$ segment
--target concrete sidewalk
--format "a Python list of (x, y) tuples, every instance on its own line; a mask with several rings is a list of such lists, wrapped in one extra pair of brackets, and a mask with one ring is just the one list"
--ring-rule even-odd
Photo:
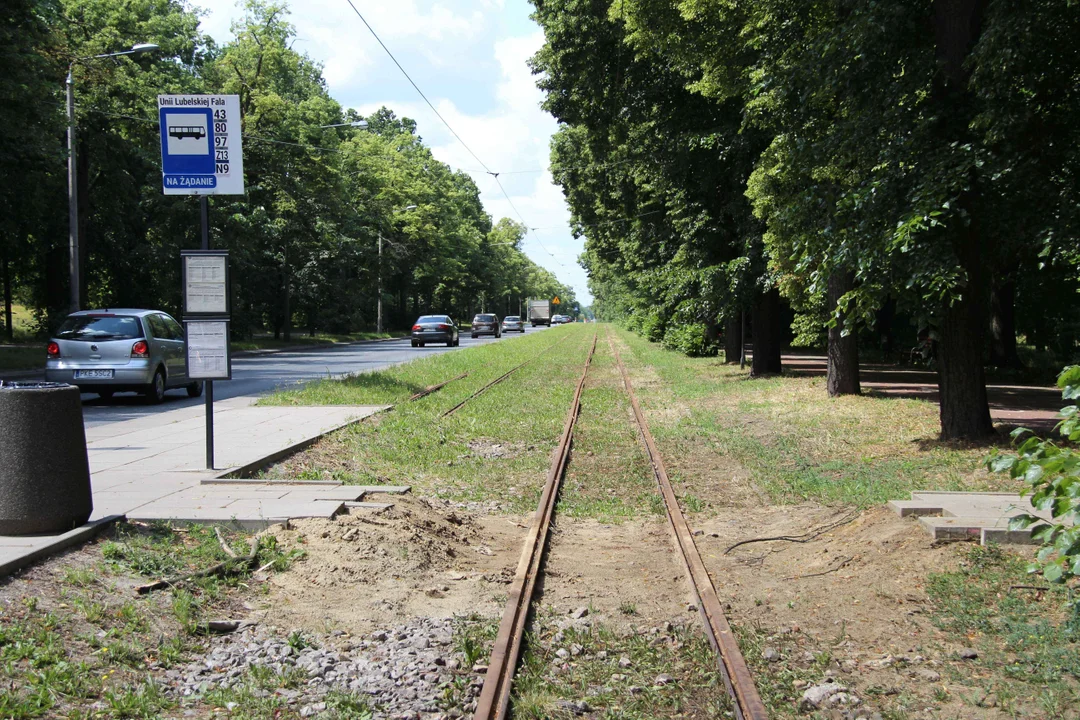
[[(94, 505), (91, 523), (116, 515), (141, 520), (208, 521), (235, 522), (255, 529), (291, 517), (318, 516), (329, 517), (342, 510), (346, 502), (358, 501), (368, 488), (321, 484), (202, 484), (224, 475), (223, 471), (252, 464), (383, 409), (377, 406), (293, 407), (255, 407), (253, 398), (236, 398), (215, 403), (216, 470), (205, 470), (205, 419), (203, 407), (190, 407), (86, 429)], [(37, 556), (72, 533), (60, 535), (17, 537), (0, 536), (0, 577), (29, 556)]]

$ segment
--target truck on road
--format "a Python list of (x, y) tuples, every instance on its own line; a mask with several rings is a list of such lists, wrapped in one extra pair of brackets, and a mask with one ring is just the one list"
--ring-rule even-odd
[(528, 315), (528, 319), (534, 328), (538, 325), (551, 325), (551, 302), (546, 299), (534, 299), (530, 298), (527, 305)]

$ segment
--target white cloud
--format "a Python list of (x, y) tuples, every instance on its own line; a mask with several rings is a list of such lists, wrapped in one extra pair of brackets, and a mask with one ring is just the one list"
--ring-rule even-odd
[[(531, 235), (524, 248), (533, 260), (556, 273), (562, 282), (573, 285), (580, 298), (589, 300), (584, 271), (575, 263), (583, 244), (570, 235), (566, 203), (548, 172), (550, 138), (558, 124), (538, 107), (543, 98), (526, 62), (544, 43), (543, 33), (526, 18), (531, 9), (526, 0), (353, 0), (357, 7), (447, 121), (488, 168), (501, 174), (500, 181), (528, 226), (542, 228)], [(298, 30), (296, 48), (324, 64), (324, 75), (334, 97), (366, 114), (384, 105), (418, 122), (420, 134), (439, 160), (469, 172), (480, 187), (485, 208), (497, 220), (502, 216), (519, 219), (493, 179), (419, 98), (344, 0), (293, 0), (291, 20)], [(213, 11), (205, 28), (221, 42), (229, 38), (218, 34), (241, 11), (228, 0), (200, 0)], [(504, 35), (499, 28), (508, 25), (532, 28), (532, 32)]]

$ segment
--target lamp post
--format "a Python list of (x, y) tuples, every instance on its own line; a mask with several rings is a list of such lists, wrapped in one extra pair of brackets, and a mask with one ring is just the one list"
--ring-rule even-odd
[[(383, 330), (382, 285), (382, 259), (383, 237), (380, 230), (378, 233), (378, 250), (377, 273), (377, 334), (381, 334)], [(405, 211), (416, 209), (417, 205), (409, 205), (402, 208)]]
[(73, 70), (76, 63), (89, 60), (136, 55), (157, 50), (159, 46), (151, 43), (138, 43), (128, 50), (77, 58), (70, 63), (66, 79), (67, 135), (68, 164), (69, 242), (70, 312), (77, 312), (80, 308), (80, 278), (77, 179), (75, 110)]
[(368, 125), (367, 121), (363, 120), (349, 122), (345, 123), (330, 124), (319, 126), (320, 129), (343, 127), (350, 127), (362, 129), (366, 129)]

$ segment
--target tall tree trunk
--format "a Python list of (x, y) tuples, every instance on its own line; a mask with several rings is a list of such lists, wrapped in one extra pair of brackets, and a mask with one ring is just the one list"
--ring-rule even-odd
[(879, 339), (880, 347), (885, 362), (890, 362), (893, 356), (895, 342), (894, 323), (897, 304), (895, 298), (889, 296), (876, 313), (875, 322), (875, 328)]
[(941, 440), (978, 440), (994, 433), (987, 399), (983, 361), (989, 293), (983, 271), (976, 228), (973, 224), (963, 230), (957, 242), (961, 263), (967, 274), (967, 283), (960, 298), (943, 309), (940, 326), (941, 334), (937, 347), (940, 406)]
[[(290, 286), (291, 284), (289, 270), (287, 264), (283, 269), (283, 326), (284, 342), (291, 342), (291, 310), (290, 303), (291, 299)], [(286, 264), (287, 262), (287, 253), (286, 255)]]
[(57, 243), (46, 248), (43, 259), (45, 266), (44, 288), (48, 315), (48, 329), (50, 333), (56, 330), (69, 313), (69, 291), (68, 280), (69, 266), (68, 247), (65, 236), (63, 244)]
[(720, 340), (720, 325), (714, 318), (705, 322), (705, 331), (704, 335), (707, 352), (711, 353), (719, 344)]
[(758, 295), (752, 310), (752, 348), (753, 352), (751, 377), (761, 377), (780, 374), (782, 370), (782, 361), (781, 357), (783, 332), (780, 295), (778, 289), (773, 289)]
[(8, 340), (13, 342), (14, 338), (13, 331), (12, 292), (8, 251), (5, 251), (3, 262), (3, 285), (4, 307), (5, 333)]
[(725, 363), (736, 363), (740, 361), (743, 343), (741, 319), (741, 313), (734, 313), (726, 319), (725, 324), (724, 341)]
[[(845, 314), (841, 314), (835, 327), (829, 327), (828, 335), (827, 391), (830, 397), (851, 394), (860, 394), (859, 358), (856, 334), (852, 332), (844, 336), (844, 328)], [(836, 270), (829, 276), (827, 290), (827, 305), (831, 313), (835, 313), (841, 297), (854, 288), (854, 274), (850, 271)]]
[(1015, 319), (1015, 282), (1011, 279), (998, 285), (991, 290), (990, 309), (991, 315), (990, 326), (991, 336), (990, 364), (998, 367), (1021, 368), (1022, 366), (1017, 349)]
[[(983, 256), (991, 254), (980, 236), (977, 203), (977, 178), (973, 172), (968, 179), (969, 189), (961, 193), (956, 202), (957, 215), (945, 230), (965, 276), (960, 298), (942, 308), (937, 355), (940, 403), (941, 439), (978, 440), (994, 433), (986, 393), (983, 355), (988, 325), (989, 287)], [(936, 58), (939, 64), (931, 94), (940, 118), (938, 133), (941, 140), (961, 143), (970, 141), (970, 122), (974, 111), (968, 88), (970, 68), (964, 64), (981, 33), (986, 0), (933, 0), (933, 20)]]

